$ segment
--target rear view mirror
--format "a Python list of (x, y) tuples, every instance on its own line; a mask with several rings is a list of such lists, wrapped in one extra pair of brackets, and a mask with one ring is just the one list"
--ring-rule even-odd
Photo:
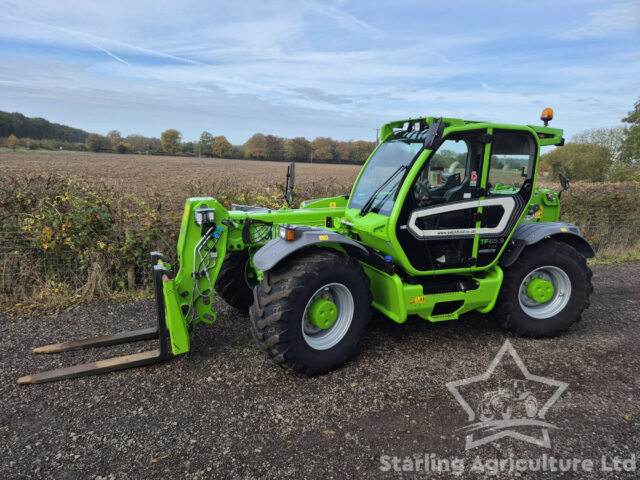
[(425, 135), (424, 148), (430, 150), (434, 150), (438, 148), (442, 142), (442, 138), (444, 130), (446, 126), (442, 121), (442, 119), (435, 119), (431, 124), (427, 130)]
[(292, 161), (287, 169), (285, 190), (284, 194), (286, 202), (290, 207), (293, 200), (293, 191), (295, 184), (295, 162)]
[(559, 177), (560, 183), (563, 189), (567, 190), (569, 183), (569, 179), (566, 177), (561, 173), (560, 172)]
[(563, 189), (558, 192), (558, 198), (560, 198), (563, 192), (569, 189), (570, 187), (570, 180), (561, 173), (560, 172), (559, 177), (560, 183)]
[(290, 189), (294, 189), (295, 185), (295, 163), (293, 160), (288, 168), (289, 185)]

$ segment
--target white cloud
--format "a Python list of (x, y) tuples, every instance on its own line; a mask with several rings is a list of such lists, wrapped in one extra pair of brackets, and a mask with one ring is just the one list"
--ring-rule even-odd
[(179, 128), (186, 140), (197, 138), (203, 130), (225, 134), (232, 142), (242, 143), (256, 130), (286, 136), (305, 136), (311, 138), (322, 135), (329, 135), (342, 139), (371, 137), (369, 129), (377, 126), (385, 120), (381, 116), (352, 114), (336, 109), (318, 109), (311, 106), (300, 106), (266, 100), (257, 95), (228, 93), (215, 85), (200, 85), (200, 90), (167, 84), (140, 83), (131, 80), (98, 76), (79, 66), (20, 58), (0, 57), (3, 67), (0, 71), (0, 104), (3, 110), (19, 111), (29, 116), (42, 116), (52, 121), (63, 123), (104, 134), (114, 128), (123, 132), (157, 136), (167, 128)]
[[(304, 0), (303, 4), (315, 13), (319, 15), (324, 16), (334, 21), (341, 26), (358, 31), (362, 31), (370, 33), (380, 33), (374, 27), (339, 8), (334, 7), (330, 5), (313, 0)], [(340, 7), (344, 6), (340, 3)]]
[(589, 13), (589, 20), (586, 24), (567, 31), (561, 34), (561, 38), (572, 40), (580, 40), (585, 38), (600, 37), (613, 33), (633, 28), (640, 28), (640, 2), (637, 0), (632, 0), (627, 2), (615, 4), (609, 7), (595, 10)]

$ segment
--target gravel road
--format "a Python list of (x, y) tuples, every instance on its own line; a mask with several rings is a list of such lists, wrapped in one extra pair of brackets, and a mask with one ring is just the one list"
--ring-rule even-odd
[[(247, 318), (219, 302), (217, 324), (200, 328), (193, 339), (193, 352), (160, 365), (41, 385), (18, 386), (15, 379), (27, 373), (154, 348), (152, 342), (52, 355), (31, 355), (30, 348), (92, 334), (104, 334), (153, 324), (155, 307), (151, 301), (97, 302), (74, 306), (70, 311), (48, 316), (0, 319), (0, 367), (1, 395), (0, 434), (3, 439), (0, 478), (45, 478), (68, 479), (103, 478), (133, 479), (154, 478), (346, 478), (410, 476), (416, 472), (395, 472), (394, 467), (418, 469), (422, 478), (437, 475), (403, 457), (428, 458), (446, 468), (445, 460), (464, 465), (464, 478), (482, 478), (479, 469), (471, 470), (474, 461), (481, 460), (490, 474), (494, 459), (578, 458), (595, 461), (591, 473), (586, 463), (566, 476), (580, 478), (634, 478), (632, 456), (640, 454), (640, 394), (638, 343), (640, 336), (640, 263), (594, 267), (595, 295), (581, 322), (559, 338), (540, 340), (518, 339), (504, 332), (490, 316), (470, 315), (458, 321), (432, 324), (415, 317), (402, 326), (376, 317), (356, 356), (342, 369), (314, 379), (289, 374), (260, 354), (250, 335)], [(531, 374), (569, 383), (566, 389), (546, 413), (550, 448), (507, 437), (465, 451), (468, 416), (445, 384), (485, 372), (507, 338)], [(514, 358), (507, 354), (496, 372), (517, 377)], [(521, 473), (526, 478), (562, 478), (558, 472)], [(517, 427), (533, 438), (542, 438), (542, 427)], [(503, 469), (496, 477), (518, 476)], [(539, 407), (547, 399), (537, 395)], [(452, 471), (437, 476), (446, 479)]]

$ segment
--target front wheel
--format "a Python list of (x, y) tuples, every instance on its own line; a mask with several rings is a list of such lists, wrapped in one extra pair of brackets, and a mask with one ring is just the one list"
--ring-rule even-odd
[(254, 288), (254, 302), (250, 310), (250, 328), (255, 339), (267, 355), (282, 366), (307, 375), (322, 374), (343, 364), (353, 352), (363, 335), (370, 316), (371, 294), (369, 288), (369, 280), (362, 268), (353, 258), (330, 249), (318, 249), (297, 254), (283, 261), (271, 270), (265, 272), (263, 282)]
[(248, 252), (247, 251), (227, 253), (215, 284), (215, 290), (226, 303), (246, 314), (253, 301), (252, 289), (257, 283), (255, 270), (252, 268)]
[(572, 324), (580, 320), (582, 312), (589, 306), (589, 297), (593, 290), (591, 281), (592, 273), (586, 263), (586, 259), (571, 246), (563, 242), (549, 240), (525, 249), (514, 265), (505, 270), (503, 284), (498, 300), (499, 305), (497, 315), (500, 322), (503, 326), (517, 335), (533, 337), (549, 337), (554, 336), (570, 328)]

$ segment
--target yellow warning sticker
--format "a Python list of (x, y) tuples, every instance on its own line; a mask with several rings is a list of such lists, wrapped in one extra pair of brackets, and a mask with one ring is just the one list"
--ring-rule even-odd
[(337, 206), (336, 202), (330, 202), (329, 207), (332, 208), (336, 208)]
[(329, 240), (329, 236), (327, 235), (319, 235), (319, 240), (324, 241)]
[(425, 302), (426, 298), (424, 295), (423, 296), (419, 296), (409, 301), (410, 304), (420, 304)]
[(562, 232), (567, 232), (567, 228), (563, 227), (561, 229)]

